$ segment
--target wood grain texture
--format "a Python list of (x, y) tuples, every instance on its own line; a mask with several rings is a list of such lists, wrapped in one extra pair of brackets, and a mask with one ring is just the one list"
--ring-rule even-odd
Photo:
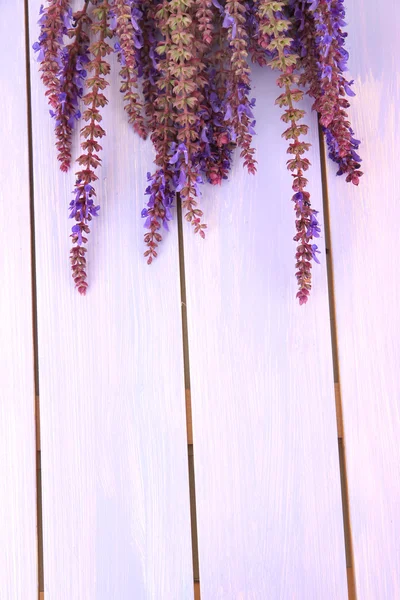
[[(67, 217), (74, 177), (59, 173), (55, 158), (53, 131), (34, 59), (32, 69), (35, 214), (36, 222), (40, 396), (44, 547), (45, 600), (117, 600), (184, 599), (193, 597), (188, 474), (177, 230), (174, 223), (157, 260), (150, 268), (143, 257), (143, 223), (139, 214), (145, 202), (146, 172), (152, 169), (153, 154), (150, 143), (142, 143), (128, 126), (116, 74), (107, 93), (111, 103), (104, 112), (107, 134), (97, 188), (101, 211), (92, 228), (89, 245), (89, 291), (84, 299), (74, 291), (68, 263), (70, 222)], [(31, 38), (35, 37), (40, 0), (30, 2)]]
[(398, 232), (400, 192), (398, 158), (398, 142), (400, 135), (400, 72), (397, 59), (400, 24), (398, 5), (394, 0), (389, 0), (382, 10), (369, 0), (347, 0), (349, 66), (351, 75), (355, 80), (356, 97), (350, 114), (356, 135), (362, 142), (363, 170), (365, 174), (358, 189), (346, 184), (342, 178), (336, 178), (334, 165), (328, 165), (332, 247), (336, 301), (341, 391), (355, 572), (358, 599), (400, 598), (400, 414), (399, 410), (400, 392), (399, 366), (400, 362), (399, 264), (400, 240)]
[[(2, 212), (0, 223), (0, 237), (2, 244), (0, 267), (2, 286), (0, 297), (0, 570), (0, 600), (36, 600), (38, 591), (37, 571), (36, 499), (34, 362), (32, 312), (31, 247), (26, 78), (24, 3), (19, 0), (2, 5), (0, 31), (0, 72), (3, 101), (0, 113), (0, 193)], [(19, 24), (11, 29), (9, 23)]]
[[(192, 408), (201, 594), (203, 600), (344, 599), (347, 595), (336, 422), (324, 246), (322, 241), (322, 267), (314, 267), (314, 292), (308, 305), (299, 308), (295, 299), (296, 285), (294, 274), (294, 213), (291, 201), (290, 176), (286, 170), (286, 143), (281, 138), (283, 124), (279, 121), (280, 111), (273, 103), (278, 93), (274, 74), (256, 69), (254, 75), (257, 115), (258, 176), (252, 178), (236, 163), (230, 182), (217, 189), (204, 189), (203, 206), (209, 228), (206, 240), (202, 241), (185, 228), (185, 252)], [(313, 142), (311, 182), (310, 187), (315, 208), (322, 210), (317, 129), (313, 120), (311, 134)]]

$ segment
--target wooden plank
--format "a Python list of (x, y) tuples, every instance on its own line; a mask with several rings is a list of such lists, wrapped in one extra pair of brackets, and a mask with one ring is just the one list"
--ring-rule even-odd
[[(73, 174), (61, 175), (55, 160), (53, 130), (36, 66), (33, 62), (34, 176), (37, 259), (38, 311), (43, 507), (45, 597), (67, 600), (118, 598), (193, 598), (193, 584), (183, 362), (178, 249), (176, 222), (156, 261), (150, 268), (143, 257), (143, 222), (139, 215), (145, 202), (146, 172), (152, 169), (153, 152), (149, 143), (141, 143), (127, 124), (116, 74), (113, 78), (104, 121), (108, 135), (104, 140), (103, 164), (97, 188), (102, 212), (93, 224), (88, 253), (90, 287), (86, 297), (80, 297), (73, 288), (68, 266), (70, 222), (67, 209), (73, 187)], [(40, 0), (30, 2), (31, 36), (35, 37)]]
[(400, 361), (400, 316), (398, 304), (400, 293), (398, 258), (400, 251), (400, 240), (398, 232), (400, 187), (398, 175), (398, 142), (400, 134), (400, 73), (396, 59), (400, 26), (400, 16), (397, 2), (390, 0), (381, 11), (372, 0), (347, 0), (347, 20), (349, 24), (350, 73), (355, 80), (356, 97), (350, 115), (357, 138), (362, 140), (363, 170), (365, 174), (357, 189), (345, 183), (342, 178), (336, 178), (334, 165), (328, 165), (332, 250), (335, 286), (340, 376), (355, 575), (358, 599), (400, 598), (400, 502), (400, 415), (399, 411), (400, 389), (399, 367)]
[(33, 342), (30, 206), (26, 76), (24, 3), (20, 0), (2, 5), (0, 40), (1, 64), (0, 72), (3, 98), (0, 120), (0, 182), (2, 213), (0, 221), (0, 238), (2, 242), (0, 265), (2, 288), (0, 295), (0, 379), (1, 383), (0, 402), (0, 598), (17, 600), (36, 600), (38, 587), (37, 578), (36, 495), (34, 358)]
[[(204, 189), (203, 206), (209, 228), (205, 242), (185, 228), (185, 254), (192, 410), (201, 593), (203, 600), (278, 598), (345, 598), (347, 593), (344, 544), (326, 270), (323, 251), (322, 266), (314, 268), (314, 292), (308, 305), (299, 308), (295, 299), (296, 289), (294, 274), (294, 213), (291, 201), (290, 176), (286, 171), (286, 143), (281, 139), (282, 125), (279, 110), (273, 103), (278, 93), (274, 74), (259, 69), (254, 71), (255, 91), (258, 101), (257, 117), (259, 172), (253, 179), (236, 164), (230, 182), (217, 189)], [(317, 127), (313, 120), (311, 134), (313, 145), (310, 189), (315, 207), (322, 210)]]

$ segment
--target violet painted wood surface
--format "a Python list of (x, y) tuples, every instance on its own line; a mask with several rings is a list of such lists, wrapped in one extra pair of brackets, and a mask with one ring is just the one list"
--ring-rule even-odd
[[(29, 179), (24, 12), (22, 2), (11, 2), (1, 6), (0, 41), (0, 78), (3, 100), (0, 115), (0, 199), (1, 206), (0, 233), (1, 242), (0, 265), (1, 284), (0, 301), (0, 373), (1, 377), (0, 396), (0, 600), (37, 600), (36, 483), (35, 410), (31, 276), (31, 239)], [(20, 24), (14, 29), (8, 26), (13, 22)]]
[[(314, 268), (314, 292), (310, 303), (300, 308), (295, 301), (296, 283), (294, 276), (294, 214), (289, 177), (285, 168), (287, 143), (281, 137), (280, 111), (274, 104), (276, 94), (274, 73), (254, 68), (253, 82), (257, 103), (257, 151), (260, 167), (256, 177), (249, 176), (237, 161), (230, 183), (204, 192), (203, 207), (209, 228), (206, 243), (194, 238), (189, 228), (185, 228), (185, 249), (191, 383), (201, 591), (203, 600), (231, 599), (342, 598), (346, 597), (346, 572), (340, 486), (326, 273), (324, 259), (321, 267)], [(315, 208), (321, 210), (321, 185), (317, 128), (314, 118), (311, 122), (312, 164), (310, 190)]]
[[(3, 283), (0, 300), (0, 600), (34, 600), (38, 593), (34, 360), (32, 299), (30, 193), (34, 194), (38, 355), (41, 438), (44, 600), (191, 600), (194, 595), (192, 562), (178, 232), (175, 220), (152, 267), (143, 260), (143, 223), (139, 214), (145, 202), (146, 172), (152, 168), (152, 146), (137, 139), (127, 124), (115, 74), (109, 90), (110, 104), (104, 112), (107, 131), (98, 185), (101, 214), (93, 223), (89, 246), (89, 292), (83, 299), (74, 291), (68, 264), (70, 226), (67, 209), (74, 183), (73, 173), (62, 175), (55, 160), (54, 133), (33, 53), (30, 48), (33, 186), (30, 190), (23, 0), (2, 5), (0, 76), (5, 102), (0, 115), (0, 188), (2, 206), (0, 272)], [(202, 205), (209, 228), (204, 242), (183, 222), (188, 329), (201, 600), (340, 600), (348, 598), (324, 239), (320, 243), (322, 266), (313, 265), (313, 292), (309, 304), (299, 309), (295, 301), (294, 254), (294, 215), (279, 108), (275, 107), (275, 74), (254, 69), (259, 173), (255, 178), (246, 174), (237, 160), (230, 181), (219, 188), (204, 187)], [(365, 174), (358, 189), (349, 186), (327, 165), (340, 377), (354, 567), (358, 600), (393, 600), (400, 596), (400, 378), (398, 253), (399, 190), (397, 158), (400, 133), (400, 72), (396, 58), (400, 17), (393, 0), (380, 15), (371, 0), (346, 0), (349, 26), (350, 68), (358, 94), (351, 115), (356, 134), (361, 140)], [(315, 207), (322, 212), (321, 172), (316, 121), (313, 117), (310, 189)], [(30, 44), (36, 39), (40, 0), (28, 1)]]
[[(68, 263), (70, 225), (67, 208), (74, 184), (73, 173), (66, 175), (59, 172), (54, 153), (54, 135), (35, 61), (32, 55), (33, 156), (36, 233), (37, 289), (41, 426), (45, 598), (60, 600), (176, 598), (189, 598), (193, 592), (183, 366), (177, 229), (175, 223), (159, 259), (150, 270), (142, 256), (143, 223), (140, 218), (147, 171), (152, 167), (153, 153), (151, 146), (140, 141), (128, 127), (116, 76), (109, 90), (110, 104), (105, 111), (104, 161), (97, 187), (101, 213), (93, 223), (88, 254), (90, 289), (84, 299), (73, 289)], [(41, 0), (30, 3), (30, 26), (33, 39)]]
[(388, 599), (400, 597), (400, 379), (399, 375), (400, 355), (399, 269), (400, 239), (398, 234), (400, 215), (400, 192), (398, 154), (400, 134), (400, 74), (397, 56), (400, 27), (400, 16), (397, 3), (392, 0), (385, 4), (385, 10), (377, 10), (375, 2), (347, 0), (349, 31), (350, 71), (355, 80), (356, 97), (350, 114), (357, 136), (362, 142), (363, 169), (365, 173), (358, 190), (345, 185), (335, 175), (335, 169), (329, 165), (329, 188), (340, 369), (354, 559), (358, 599)]

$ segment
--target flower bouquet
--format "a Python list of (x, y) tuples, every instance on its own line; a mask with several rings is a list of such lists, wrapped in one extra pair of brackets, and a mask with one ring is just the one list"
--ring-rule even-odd
[(257, 166), (252, 140), (256, 125), (253, 113), (256, 100), (251, 97), (251, 62), (277, 70), (278, 93), (276, 103), (282, 110), (283, 136), (288, 142), (287, 168), (291, 172), (295, 218), (297, 298), (303, 305), (310, 295), (312, 260), (318, 262), (318, 248), (314, 241), (320, 234), (317, 211), (313, 209), (305, 175), (311, 165), (307, 155), (311, 144), (307, 140), (308, 127), (303, 121), (305, 112), (297, 106), (305, 93), (312, 97), (331, 158), (348, 182), (358, 185), (360, 177), (359, 141), (355, 137), (348, 119), (349, 96), (355, 95), (345, 74), (347, 62), (344, 0), (84, 0), (80, 10), (73, 13), (68, 0), (50, 0), (39, 11), (40, 36), (34, 45), (55, 129), (57, 156), (62, 172), (71, 166), (71, 134), (77, 123), (81, 125), (81, 149), (69, 213), (74, 222), (72, 229), (71, 269), (76, 288), (82, 295), (87, 291), (86, 248), (91, 221), (99, 212), (95, 187), (105, 131), (101, 124), (110, 70), (109, 55), (116, 53), (119, 65), (120, 87), (128, 122), (142, 139), (149, 137), (155, 148), (154, 170), (148, 174), (147, 205), (143, 208), (145, 256), (149, 265), (156, 257), (163, 229), (168, 230), (175, 198), (179, 192), (185, 219), (203, 239), (206, 228), (200, 206), (201, 189), (205, 181), (216, 186), (229, 176), (234, 150), (238, 151), (248, 172), (255, 175)]

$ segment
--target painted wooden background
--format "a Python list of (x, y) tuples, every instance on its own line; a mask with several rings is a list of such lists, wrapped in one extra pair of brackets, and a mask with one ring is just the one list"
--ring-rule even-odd
[(368, 0), (352, 0), (348, 5), (350, 66), (357, 94), (351, 114), (355, 129), (363, 142), (363, 150), (365, 176), (359, 189), (343, 186), (329, 167), (329, 189), (340, 373), (354, 559), (358, 598), (400, 598), (400, 390), (400, 313), (398, 304), (400, 296), (399, 267), (400, 239), (398, 233), (400, 214), (400, 190), (398, 156), (398, 141), (400, 137), (400, 71), (397, 59), (400, 16), (395, 0), (386, 3), (384, 12), (376, 9), (376, 4)]
[[(0, 599), (34, 600), (37, 595), (36, 482), (34, 360), (32, 306), (30, 195), (27, 110), (26, 57), (23, 2), (8, 3), (1, 7), (0, 44), (0, 80), (4, 100), (0, 114), (0, 179), (1, 209), (0, 230), (2, 250), (0, 254), (0, 276), (2, 282), (0, 296), (0, 370), (1, 374), (0, 395)], [(6, 25), (15, 21), (21, 25), (14, 30)]]
[(312, 142), (310, 188), (316, 207), (325, 217), (327, 260), (314, 269), (314, 292), (309, 304), (299, 309), (295, 301), (293, 221), (290, 187), (273, 74), (254, 68), (253, 81), (258, 102), (256, 146), (261, 169), (253, 179), (236, 163), (230, 182), (204, 192), (203, 206), (209, 229), (204, 243), (174, 221), (157, 260), (149, 269), (143, 259), (141, 211), (146, 174), (154, 160), (151, 146), (138, 140), (127, 127), (116, 80), (112, 82), (105, 120), (108, 133), (98, 188), (102, 214), (93, 225), (90, 243), (90, 293), (83, 299), (74, 292), (68, 272), (69, 226), (67, 211), (74, 176), (60, 174), (53, 155), (53, 130), (31, 46), (38, 33), (36, 23), (40, 0), (18, 1), (2, 5), (0, 72), (4, 102), (0, 114), (1, 272), (0, 317), (0, 600), (29, 600), (39, 597), (54, 600), (189, 600), (200, 591), (202, 600), (341, 600), (347, 598), (390, 600), (400, 597), (400, 353), (398, 204), (400, 200), (397, 159), (400, 130), (400, 72), (396, 56), (400, 17), (393, 0), (379, 16), (373, 0), (347, 0), (350, 64), (357, 94), (351, 114), (357, 135), (362, 141), (365, 175), (358, 189), (347, 186), (320, 154), (316, 116), (310, 118)]

